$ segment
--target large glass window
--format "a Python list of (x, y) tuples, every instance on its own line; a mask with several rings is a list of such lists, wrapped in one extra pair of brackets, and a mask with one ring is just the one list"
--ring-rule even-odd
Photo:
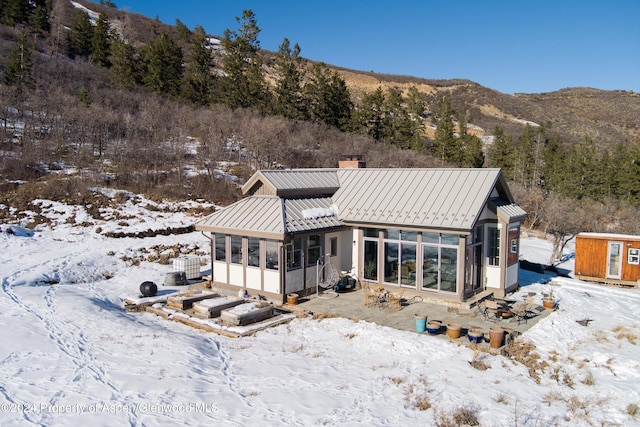
[(422, 288), (426, 290), (432, 290), (448, 292), (457, 292), (458, 248), (460, 237), (456, 234), (423, 233), (422, 258)]
[(401, 274), (400, 281), (403, 286), (415, 287), (416, 281), (416, 243), (411, 243), (401, 242)]
[(488, 261), (489, 265), (495, 266), (499, 266), (500, 264), (499, 260), (500, 256), (500, 230), (495, 227), (490, 227), (488, 230)]
[(265, 264), (265, 268), (271, 270), (278, 270), (279, 266), (279, 250), (278, 241), (272, 240), (265, 240), (265, 249), (266, 255)]
[(441, 247), (441, 277), (440, 290), (450, 292), (456, 292), (457, 274), (457, 255), (458, 251), (457, 248), (453, 248)]
[(438, 289), (439, 275), (439, 249), (437, 246), (423, 245), (423, 288), (436, 290)]
[(242, 253), (242, 236), (232, 235), (231, 238), (231, 257), (230, 262), (234, 264), (242, 264), (243, 260)]
[(320, 235), (310, 235), (307, 240), (307, 266), (311, 266), (316, 265), (317, 261), (321, 258), (321, 239)]
[(390, 283), (398, 283), (398, 260), (399, 244), (395, 242), (384, 242), (384, 281)]
[(226, 262), (226, 247), (225, 234), (219, 233), (214, 233), (215, 256), (215, 261), (219, 261)]
[(364, 239), (364, 279), (375, 281), (379, 280), (378, 279), (378, 240), (370, 240)]
[(418, 233), (414, 231), (388, 229), (383, 232), (385, 241), (384, 246), (384, 250), (385, 256), (384, 260), (385, 266), (385, 271), (384, 282), (406, 286), (411, 286), (415, 287), (416, 279), (416, 244)]
[(255, 237), (249, 237), (247, 240), (247, 265), (253, 267), (260, 267), (260, 239)]
[(303, 267), (302, 266), (302, 239), (299, 237), (294, 237), (292, 241), (287, 245), (287, 269), (291, 270)]

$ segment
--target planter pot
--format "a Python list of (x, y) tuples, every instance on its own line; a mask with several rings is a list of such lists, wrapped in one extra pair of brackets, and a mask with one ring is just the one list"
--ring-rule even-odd
[(452, 339), (456, 339), (460, 337), (461, 333), (461, 325), (459, 324), (451, 323), (447, 325), (447, 335)]
[(548, 310), (552, 310), (555, 306), (555, 300), (556, 299), (547, 297), (548, 298), (543, 298), (542, 303), (543, 301), (543, 307)]
[(421, 314), (415, 314), (414, 316), (415, 322), (416, 332), (420, 333), (425, 332), (427, 319), (427, 315)]
[(426, 329), (427, 327), (427, 332), (431, 335), (435, 335), (439, 334), (440, 329), (441, 325), (441, 322), (437, 321), (428, 321), (427, 324)]
[(490, 343), (490, 347), (493, 348), (497, 348), (501, 347), (503, 342), (504, 336), (504, 330), (501, 328), (490, 328), (489, 333)]
[(290, 293), (292, 294), (287, 294), (287, 304), (290, 305), (297, 305), (298, 303), (298, 301), (299, 295), (295, 293)]
[(470, 330), (467, 334), (469, 341), (473, 343), (477, 344), (481, 343), (484, 339), (484, 333), (481, 331), (472, 331)]

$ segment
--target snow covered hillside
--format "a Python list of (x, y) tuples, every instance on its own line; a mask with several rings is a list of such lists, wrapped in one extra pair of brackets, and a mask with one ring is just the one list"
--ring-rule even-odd
[[(464, 420), (484, 426), (640, 425), (640, 293), (636, 290), (605, 287), (565, 278), (555, 278), (559, 309), (523, 334), (521, 352), (504, 355), (477, 352), (439, 338), (339, 318), (303, 319), (257, 333), (254, 337), (232, 339), (201, 331), (148, 314), (125, 313), (121, 296), (135, 294), (141, 282), (148, 280), (161, 284), (171, 266), (157, 261), (177, 253), (208, 254), (208, 240), (197, 232), (167, 236), (107, 238), (105, 232), (124, 233), (186, 227), (195, 221), (187, 212), (193, 204), (158, 206), (138, 196), (122, 205), (110, 221), (98, 221), (80, 207), (40, 200), (41, 215), (49, 219), (30, 233), (16, 225), (0, 224), (0, 244), (0, 422), (1, 426), (34, 425), (150, 426), (185, 425), (367, 425), (456, 425)], [(551, 243), (531, 237), (522, 239), (523, 259), (544, 263), (549, 259)], [(550, 276), (521, 270), (522, 292), (548, 292)], [(572, 270), (572, 257), (560, 267)]]

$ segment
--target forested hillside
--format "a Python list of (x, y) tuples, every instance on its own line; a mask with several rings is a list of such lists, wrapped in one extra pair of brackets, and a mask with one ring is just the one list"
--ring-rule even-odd
[[(114, 3), (59, 0), (0, 0), (0, 119), (0, 173), (2, 177), (0, 215), (15, 221), (15, 212), (31, 208), (33, 198), (72, 198), (88, 204), (106, 203), (90, 189), (97, 185), (124, 188), (158, 198), (204, 198), (224, 205), (238, 198), (238, 185), (257, 168), (298, 167), (334, 167), (343, 154), (363, 154), (369, 167), (502, 167), (520, 204), (529, 212), (529, 225), (563, 235), (589, 230), (640, 233), (640, 95), (591, 89), (566, 89), (554, 93), (506, 95), (465, 80), (440, 81), (357, 72), (305, 59), (301, 47), (284, 39), (277, 53), (260, 49), (258, 17), (249, 10), (238, 11), (238, 28), (216, 29), (222, 34), (214, 39), (201, 27), (189, 29), (177, 19), (175, 27), (119, 10)], [(220, 168), (238, 177), (236, 183), (222, 177)]]

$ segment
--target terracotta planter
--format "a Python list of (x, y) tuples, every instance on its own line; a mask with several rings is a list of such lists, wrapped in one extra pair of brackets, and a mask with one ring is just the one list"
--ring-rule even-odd
[(299, 296), (298, 294), (293, 293), (291, 294), (287, 294), (287, 304), (290, 305), (297, 305)]
[(447, 335), (452, 339), (456, 339), (460, 337), (461, 331), (461, 325), (459, 324), (451, 323), (447, 325)]
[(489, 333), (490, 343), (490, 347), (493, 348), (498, 348), (502, 346), (502, 344), (504, 337), (504, 331), (502, 328), (496, 327), (494, 328), (490, 328)]
[(548, 310), (552, 310), (555, 306), (555, 300), (554, 298), (546, 297), (548, 298), (543, 298), (542, 303), (543, 301), (543, 307)]

